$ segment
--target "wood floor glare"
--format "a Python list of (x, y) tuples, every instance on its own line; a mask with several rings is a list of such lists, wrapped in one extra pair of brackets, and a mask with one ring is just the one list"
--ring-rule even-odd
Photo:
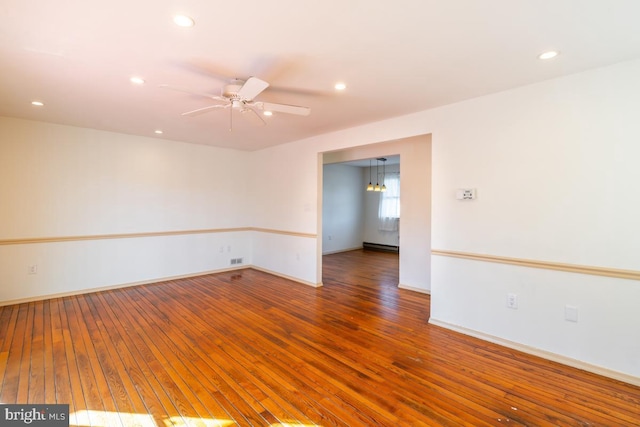
[(431, 303), (428, 295), (398, 288), (398, 254), (357, 250), (323, 257), (323, 288), (313, 288), (252, 269), (241, 270), (139, 286), (0, 307), (0, 403), (69, 403), (72, 426), (270, 426), (274, 427), (357, 426), (640, 426), (640, 388), (566, 366), (428, 324)]

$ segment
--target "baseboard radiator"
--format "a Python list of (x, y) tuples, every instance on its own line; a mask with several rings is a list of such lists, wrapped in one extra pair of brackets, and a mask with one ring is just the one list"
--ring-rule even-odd
[(365, 250), (369, 250), (386, 252), (399, 253), (399, 246), (381, 244), (369, 242), (363, 242), (363, 249)]

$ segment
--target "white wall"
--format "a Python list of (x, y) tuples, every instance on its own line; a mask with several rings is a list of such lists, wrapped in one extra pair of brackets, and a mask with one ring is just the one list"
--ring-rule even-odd
[(355, 166), (340, 164), (325, 164), (323, 174), (323, 193), (322, 216), (323, 229), (322, 238), (322, 250), (324, 254), (333, 253), (362, 247), (364, 219), (365, 219), (364, 202), (366, 184), (363, 177), (362, 168)]
[[(640, 124), (634, 112), (640, 111), (640, 62), (632, 62), (580, 74), (474, 100), (434, 111), (431, 117), (437, 124), (434, 134), (434, 248), (581, 265), (640, 270), (640, 201), (628, 192), (629, 186), (640, 181), (640, 168), (636, 165), (640, 155)], [(640, 313), (629, 306), (629, 301), (638, 301), (640, 282), (513, 267), (474, 261), (459, 261), (433, 256), (433, 299), (432, 315), (435, 319), (631, 375), (640, 378), (640, 336), (637, 332)], [(477, 187), (478, 200), (468, 203), (456, 201), (453, 194), (458, 187)], [(564, 305), (578, 306), (579, 323), (564, 321)], [(505, 309), (506, 292), (518, 293), (519, 310)]]
[(252, 264), (255, 268), (289, 278), (311, 286), (318, 286), (322, 284), (316, 277), (317, 260), (316, 255), (318, 249), (316, 239), (312, 237), (295, 235), (295, 233), (289, 234), (256, 231), (252, 233), (252, 245), (253, 249)]
[[(8, 118), (0, 118), (0, 240), (35, 238), (49, 238), (209, 229), (224, 229), (248, 226), (250, 211), (247, 196), (248, 153), (216, 148)], [(0, 302), (71, 292), (229, 268), (229, 258), (243, 257), (245, 263), (251, 263), (252, 243), (248, 232), (220, 233), (45, 243), (0, 245)], [(38, 265), (37, 275), (26, 274), (28, 265)]]
[(258, 268), (296, 279), (302, 282), (316, 286), (321, 284), (318, 261), (321, 256), (321, 212), (318, 212), (322, 197), (322, 163), (316, 151), (305, 145), (287, 144), (260, 151), (251, 152), (249, 164), (252, 173), (249, 177), (248, 197), (251, 203), (250, 211), (250, 222), (253, 227), (266, 230), (278, 230), (292, 232), (286, 236), (263, 232), (254, 233), (254, 248), (253, 265)]
[[(306, 185), (278, 198), (279, 209), (299, 211), (318, 189), (314, 177), (321, 174), (315, 168), (317, 153), (345, 150), (374, 143), (427, 134), (432, 134), (433, 162), (432, 218), (404, 217), (410, 206), (402, 205), (401, 247), (405, 249), (404, 233), (423, 223), (430, 223), (433, 234), (429, 238), (434, 249), (456, 251), (640, 271), (640, 199), (635, 197), (634, 188), (640, 180), (640, 120), (636, 120), (640, 105), (640, 61), (634, 61), (529, 86), (444, 107), (303, 140), (253, 154), (257, 158), (269, 158), (275, 155), (297, 165)], [(443, 257), (417, 251), (405, 263), (413, 265), (431, 262), (432, 320), (536, 349), (640, 379), (640, 313), (629, 302), (638, 301), (640, 282), (599, 277)], [(477, 187), (479, 197), (471, 203), (455, 200), (456, 188)], [(579, 310), (579, 322), (570, 324), (564, 320), (564, 305), (575, 304)], [(506, 292), (518, 292), (520, 308), (513, 311), (505, 307)], [(305, 211), (300, 227), (313, 230), (314, 216)], [(403, 204), (405, 200), (405, 160), (403, 156)], [(278, 217), (262, 219), (267, 223), (279, 223)]]

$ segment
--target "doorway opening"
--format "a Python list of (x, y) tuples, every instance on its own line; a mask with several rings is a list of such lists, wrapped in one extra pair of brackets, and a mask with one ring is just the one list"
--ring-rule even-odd
[[(374, 163), (375, 159), (395, 157), (401, 192), (397, 228), (395, 242), (381, 241), (376, 237), (373, 242), (399, 247), (397, 287), (430, 294), (431, 237), (431, 134), (329, 152), (320, 153), (318, 232), (318, 280), (322, 283), (322, 256), (343, 251), (362, 249), (362, 243), (367, 241), (365, 234), (363, 216), (371, 213), (371, 207), (366, 214), (365, 204), (370, 171), (372, 184), (380, 183), (376, 178), (379, 170)], [(393, 220), (387, 220), (387, 228), (379, 226), (380, 194), (373, 199), (376, 233), (388, 233), (394, 230)], [(350, 203), (349, 198), (364, 200), (359, 208)], [(385, 165), (385, 173), (391, 165)], [(370, 158), (374, 160), (369, 167)]]

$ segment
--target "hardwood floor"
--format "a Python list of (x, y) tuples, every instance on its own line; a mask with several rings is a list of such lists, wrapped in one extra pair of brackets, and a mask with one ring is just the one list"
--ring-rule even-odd
[(567, 367), (429, 325), (429, 296), (397, 288), (398, 257), (394, 254), (354, 251), (324, 257), (324, 287), (315, 289), (250, 269), (50, 300), (0, 307), (0, 403), (69, 403), (73, 415), (71, 425), (111, 426), (230, 425), (290, 426), (478, 426), (493, 425), (560, 426), (631, 426), (640, 424), (640, 388)]

